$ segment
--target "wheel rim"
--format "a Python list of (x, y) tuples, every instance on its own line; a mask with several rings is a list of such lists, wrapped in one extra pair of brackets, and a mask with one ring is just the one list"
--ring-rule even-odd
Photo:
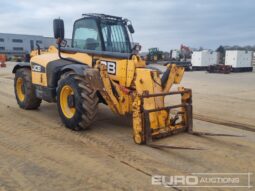
[(16, 82), (16, 90), (18, 99), (22, 102), (23, 102), (25, 98), (24, 83), (23, 79), (20, 77), (19, 77)]
[(74, 95), (74, 91), (73, 90), (69, 85), (65, 85), (61, 90), (60, 95), (60, 103), (61, 109), (66, 118), (72, 118), (75, 114), (76, 110), (74, 106), (70, 106), (68, 102), (68, 99), (69, 97)]

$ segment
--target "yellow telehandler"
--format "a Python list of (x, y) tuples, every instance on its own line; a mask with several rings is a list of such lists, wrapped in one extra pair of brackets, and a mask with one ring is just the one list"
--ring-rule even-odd
[[(134, 143), (141, 144), (153, 145), (151, 140), (184, 131), (198, 135), (202, 133), (192, 131), (192, 95), (191, 90), (180, 86), (177, 91), (170, 91), (173, 84), (179, 84), (184, 74), (184, 69), (173, 64), (169, 64), (162, 76), (160, 71), (156, 69), (148, 67), (138, 54), (141, 48), (138, 44), (133, 45), (131, 41), (131, 36), (134, 31), (131, 21), (119, 17), (102, 14), (83, 14), (82, 18), (75, 21), (73, 29), (72, 42), (71, 47), (66, 47), (66, 42), (64, 39), (64, 22), (60, 19), (53, 20), (54, 35), (57, 40), (57, 49), (53, 45), (47, 50), (37, 50), (32, 52), (30, 63), (20, 63), (15, 66), (13, 70), (15, 74), (14, 88), (17, 101), (19, 105), (22, 109), (35, 109), (39, 107), (42, 100), (49, 102), (56, 102), (59, 114), (65, 126), (73, 130), (80, 130), (89, 128), (92, 125), (97, 113), (98, 103), (106, 104), (115, 113), (122, 115), (131, 113), (133, 117), (133, 131)], [(180, 95), (180, 103), (168, 106), (165, 105), (165, 96)], [(173, 145), (168, 148), (176, 148)]]

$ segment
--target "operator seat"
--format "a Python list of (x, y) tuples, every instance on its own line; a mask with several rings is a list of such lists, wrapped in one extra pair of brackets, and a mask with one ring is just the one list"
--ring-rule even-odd
[(95, 49), (99, 47), (99, 42), (96, 40), (92, 38), (89, 38), (85, 40), (85, 41), (84, 49), (93, 50), (97, 50)]

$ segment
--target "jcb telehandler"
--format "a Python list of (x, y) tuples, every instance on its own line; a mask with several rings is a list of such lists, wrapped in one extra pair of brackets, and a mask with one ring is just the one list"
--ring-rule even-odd
[[(133, 135), (135, 143), (140, 144), (149, 144), (153, 139), (183, 131), (195, 134), (192, 130), (192, 99), (191, 90), (179, 86), (178, 91), (170, 91), (172, 85), (180, 83), (184, 73), (184, 69), (173, 64), (168, 66), (161, 78), (160, 70), (148, 68), (145, 63), (138, 54), (141, 45), (132, 46), (131, 35), (134, 31), (133, 27), (130, 21), (119, 17), (101, 14), (84, 14), (81, 19), (78, 19), (74, 24), (71, 47), (65, 47), (66, 42), (64, 39), (64, 22), (60, 19), (55, 19), (53, 23), (54, 31), (54, 35), (57, 40), (57, 49), (53, 45), (47, 50), (40, 50), (40, 48), (32, 53), (30, 63), (20, 63), (15, 66), (13, 70), (15, 74), (15, 93), (18, 104), (23, 109), (35, 109), (39, 107), (42, 100), (49, 102), (57, 102), (58, 111), (61, 118), (66, 127), (75, 130), (79, 130), (86, 129), (91, 126), (97, 113), (98, 103), (104, 103), (114, 112), (121, 115), (132, 113), (133, 119)], [(180, 103), (172, 106), (165, 106), (165, 97), (171, 95), (181, 95)]]

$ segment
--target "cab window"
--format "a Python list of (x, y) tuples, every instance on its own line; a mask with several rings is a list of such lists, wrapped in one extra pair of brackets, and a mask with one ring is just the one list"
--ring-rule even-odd
[(106, 51), (114, 52), (129, 53), (130, 51), (130, 44), (126, 31), (124, 24), (118, 23), (105, 22), (101, 24), (102, 29), (103, 39)]

